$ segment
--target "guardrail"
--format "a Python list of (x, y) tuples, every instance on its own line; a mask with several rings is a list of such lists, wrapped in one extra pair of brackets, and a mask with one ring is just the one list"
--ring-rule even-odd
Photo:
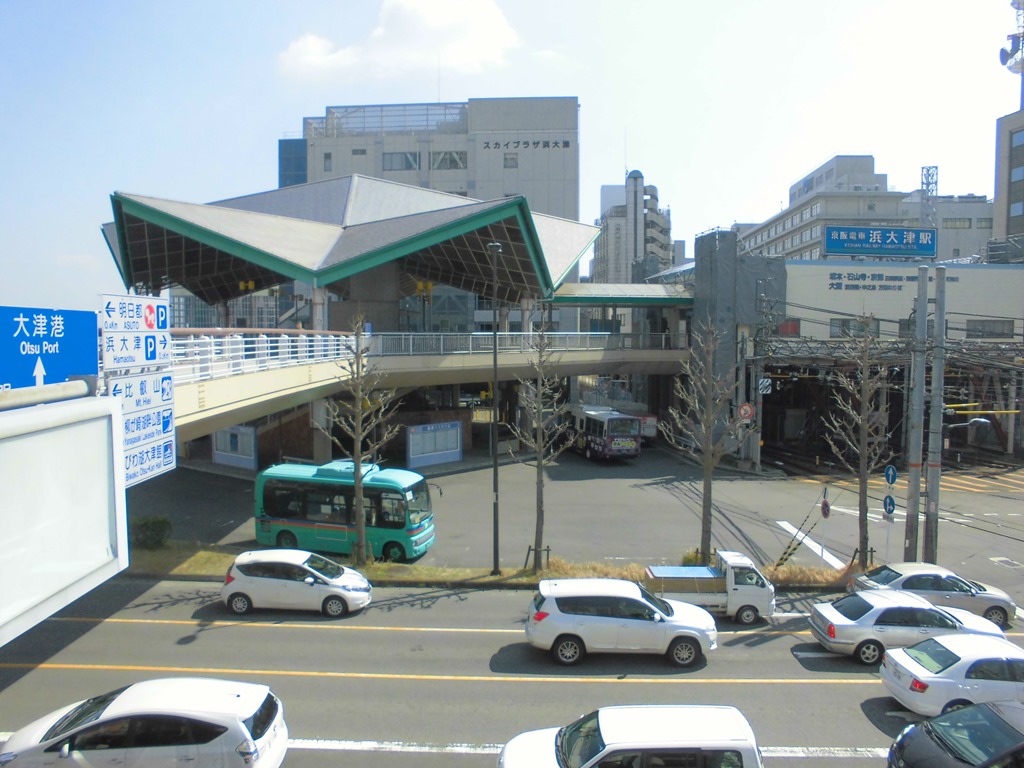
[[(181, 384), (273, 369), (337, 360), (352, 356), (356, 337), (349, 333), (267, 329), (173, 329), (172, 334), (172, 370), (176, 382)], [(369, 356), (493, 354), (495, 334), (484, 332), (443, 334), (375, 333), (363, 338)], [(578, 351), (675, 349), (678, 338), (668, 334), (554, 333), (546, 334), (550, 351)], [(537, 335), (528, 333), (497, 333), (498, 353), (527, 353), (536, 348)]]

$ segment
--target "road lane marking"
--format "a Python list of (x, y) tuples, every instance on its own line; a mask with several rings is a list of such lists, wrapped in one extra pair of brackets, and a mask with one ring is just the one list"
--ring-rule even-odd
[(640, 677), (632, 678), (618, 677), (600, 678), (509, 675), (440, 675), (393, 673), (369, 673), (308, 670), (283, 670), (207, 667), (189, 667), (146, 665), (48, 663), (0, 663), (0, 669), (22, 669), (60, 671), (104, 671), (189, 674), (268, 676), (281, 677), (310, 677), (344, 679), (367, 679), (397, 681), (459, 682), (590, 683), (638, 684), (771, 685), (880, 685), (881, 681), (876, 678), (861, 679), (795, 678), (658, 678)]
[(842, 570), (845, 566), (845, 564), (825, 549), (823, 545), (819, 544), (802, 532), (793, 526), (787, 521), (776, 521), (779, 526), (798, 539), (800, 543), (810, 548), (814, 553), (818, 555), (827, 563), (837, 570)]
[(293, 623), (270, 621), (244, 621), (230, 620), (210, 621), (202, 620), (102, 618), (96, 617), (50, 617), (47, 621), (125, 624), (147, 624), (156, 623), (185, 626), (200, 626), (204, 628), (225, 627), (250, 627), (270, 629), (307, 629), (357, 631), (417, 632), (503, 634), (523, 634), (523, 629), (477, 628), (405, 627), (370, 626), (317, 623)]
[[(288, 742), (288, 750), (332, 751), (337, 752), (380, 752), (436, 754), (494, 755), (499, 753), (503, 744), (476, 744), (462, 743), (438, 744), (392, 741), (313, 739), (290, 738)], [(814, 758), (821, 757), (844, 758), (885, 758), (888, 753), (887, 748), (841, 747), (763, 747), (759, 748), (764, 757)], [(0, 743), (7, 741), (14, 732), (0, 732)]]

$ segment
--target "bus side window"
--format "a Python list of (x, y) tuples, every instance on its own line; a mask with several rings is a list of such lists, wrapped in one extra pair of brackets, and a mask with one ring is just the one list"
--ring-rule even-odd
[(363, 503), (365, 520), (365, 524), (370, 527), (376, 527), (378, 523), (379, 496), (375, 497), (369, 496), (364, 496)]
[(405, 515), (404, 500), (400, 497), (390, 494), (384, 494), (382, 497), (382, 518), (380, 522), (382, 527), (391, 528), (403, 528), (405, 523)]

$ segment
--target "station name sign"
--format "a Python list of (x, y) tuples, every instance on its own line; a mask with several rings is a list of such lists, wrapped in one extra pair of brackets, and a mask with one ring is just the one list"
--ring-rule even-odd
[(889, 257), (934, 259), (936, 255), (936, 241), (937, 231), (933, 228), (867, 227), (856, 226), (826, 226), (824, 246), (826, 255)]

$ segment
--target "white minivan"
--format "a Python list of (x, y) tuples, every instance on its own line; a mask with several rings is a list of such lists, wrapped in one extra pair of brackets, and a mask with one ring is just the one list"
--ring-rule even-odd
[(596, 766), (622, 768), (713, 766), (717, 768), (762, 768), (763, 764), (752, 728), (742, 713), (732, 706), (677, 705), (604, 706), (561, 728), (549, 728), (522, 733), (510, 740), (499, 753), (498, 768), (592, 768)]

